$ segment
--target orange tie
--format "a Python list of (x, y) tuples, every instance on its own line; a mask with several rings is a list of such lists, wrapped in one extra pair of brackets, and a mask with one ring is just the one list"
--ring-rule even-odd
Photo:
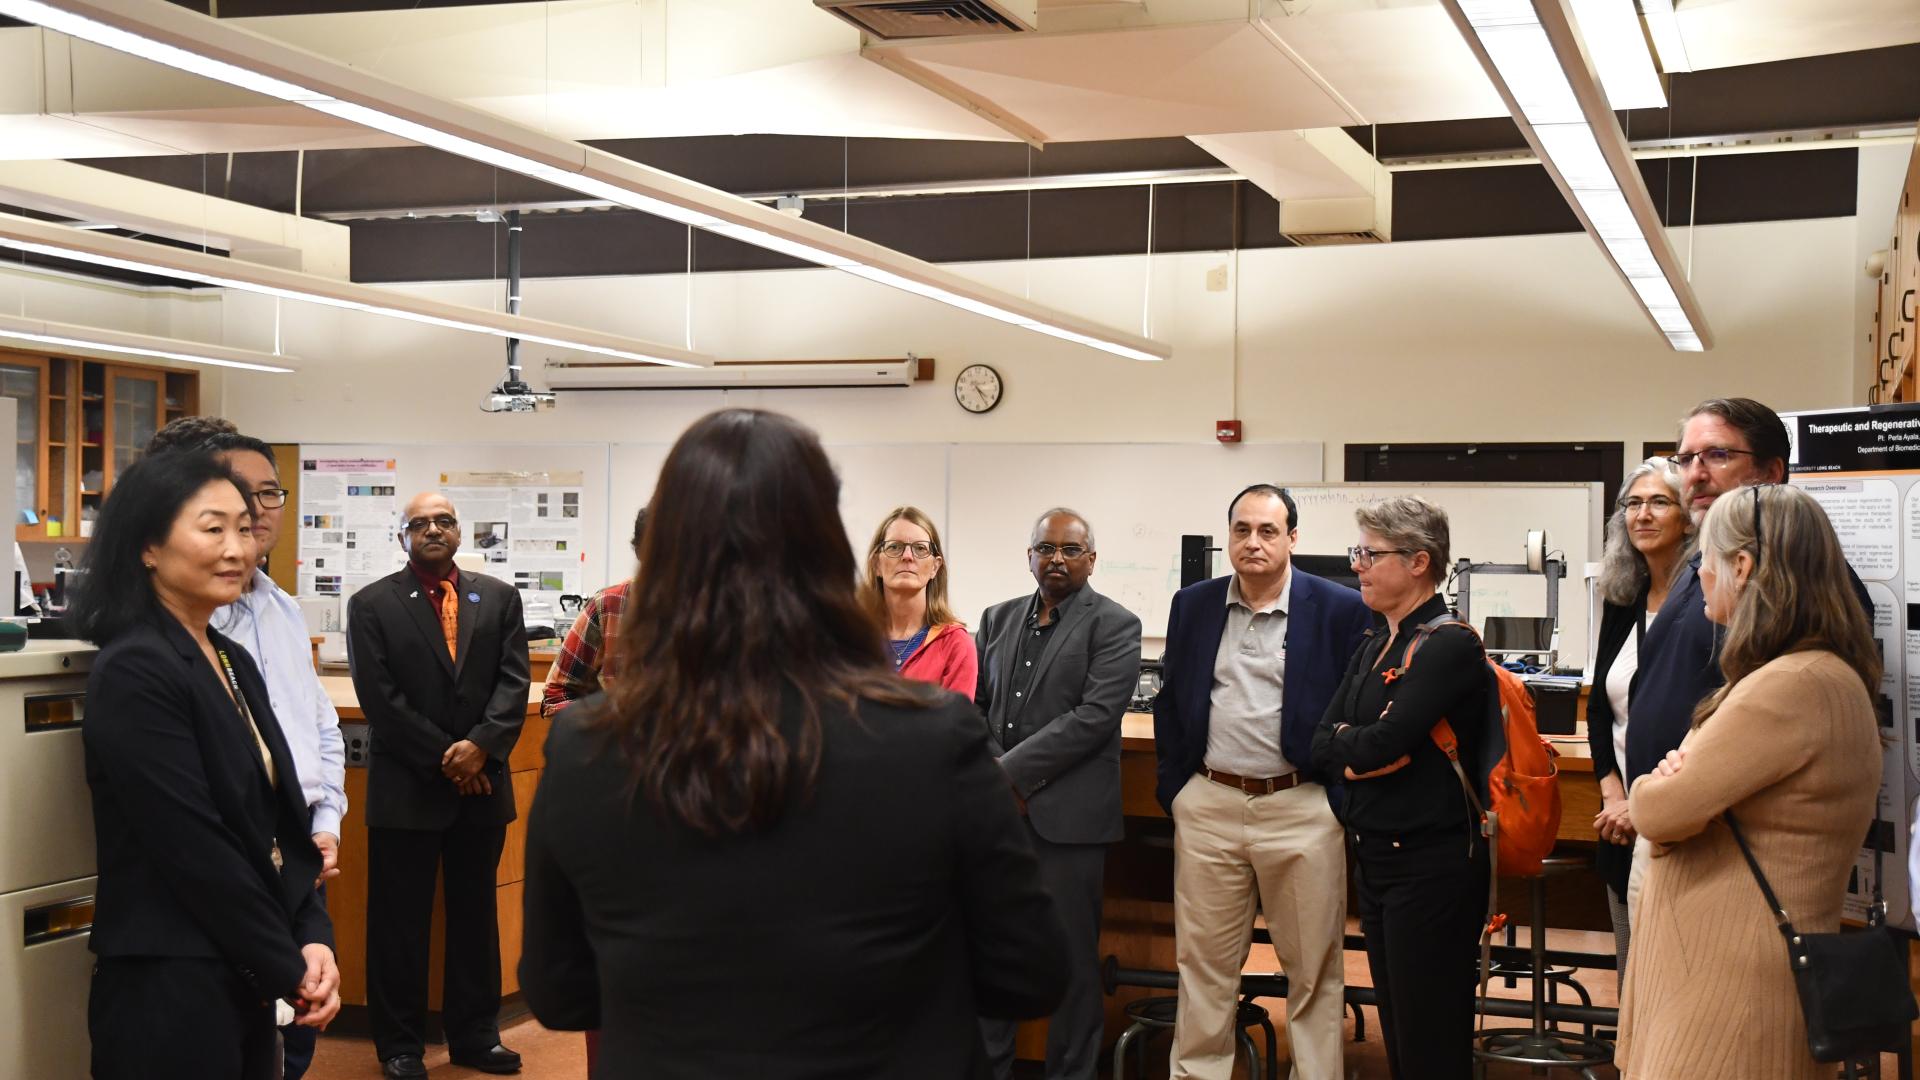
[(449, 579), (441, 582), (441, 588), (439, 608), (440, 620), (446, 644), (450, 657), (457, 660), (456, 647), (458, 632), (458, 604), (457, 579)]

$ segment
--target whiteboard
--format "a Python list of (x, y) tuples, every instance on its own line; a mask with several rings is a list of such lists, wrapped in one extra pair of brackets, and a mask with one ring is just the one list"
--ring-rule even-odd
[(1321, 443), (1279, 444), (983, 444), (955, 445), (951, 452), (951, 591), (956, 614), (972, 624), (988, 606), (1036, 590), (1025, 552), (1036, 517), (1049, 508), (1066, 505), (1083, 515), (1094, 530), (1098, 556), (1091, 585), (1141, 617), (1145, 637), (1161, 638), (1172, 595), (1178, 590), (1180, 536), (1185, 533), (1223, 534), (1229, 499), (1251, 483), (1318, 482), (1323, 475)]
[[(1360, 505), (1410, 494), (1426, 498), (1448, 511), (1452, 561), (1465, 558), (1484, 563), (1523, 564), (1526, 532), (1540, 528), (1547, 532), (1549, 554), (1562, 553), (1569, 574), (1560, 583), (1560, 663), (1584, 668), (1588, 645), (1589, 600), (1584, 575), (1586, 563), (1600, 560), (1603, 493), (1600, 483), (1525, 484), (1358, 484), (1296, 485), (1291, 489), (1301, 513), (1299, 554), (1339, 555), (1358, 540), (1353, 514)], [(1544, 616), (1547, 611), (1545, 577), (1529, 575), (1504, 576), (1482, 575), (1472, 578), (1469, 614), (1481, 629), (1488, 615)]]

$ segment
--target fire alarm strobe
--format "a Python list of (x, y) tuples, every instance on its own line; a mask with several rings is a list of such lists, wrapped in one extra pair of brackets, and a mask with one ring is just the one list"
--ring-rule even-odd
[(1218, 441), (1225, 443), (1239, 443), (1242, 438), (1242, 422), (1236, 419), (1217, 421), (1215, 434)]

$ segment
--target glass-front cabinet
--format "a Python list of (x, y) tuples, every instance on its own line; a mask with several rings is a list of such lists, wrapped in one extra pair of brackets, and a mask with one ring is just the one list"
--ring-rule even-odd
[(199, 373), (0, 349), (0, 396), (14, 399), (19, 421), (15, 460), (16, 538), (21, 541), (69, 540), (88, 537), (115, 476), (134, 462), (161, 425), (197, 411)]

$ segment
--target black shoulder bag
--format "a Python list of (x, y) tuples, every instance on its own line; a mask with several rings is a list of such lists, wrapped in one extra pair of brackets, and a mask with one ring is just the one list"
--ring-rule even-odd
[(1732, 813), (1724, 815), (1787, 944), (1788, 958), (1805, 1019), (1810, 1049), (1815, 1061), (1833, 1063), (1900, 1050), (1908, 1044), (1911, 1024), (1920, 1014), (1908, 981), (1905, 950), (1885, 925), (1885, 902), (1881, 884), (1882, 854), (1876, 837), (1873, 899), (1866, 930), (1803, 934), (1794, 928), (1751, 851)]

